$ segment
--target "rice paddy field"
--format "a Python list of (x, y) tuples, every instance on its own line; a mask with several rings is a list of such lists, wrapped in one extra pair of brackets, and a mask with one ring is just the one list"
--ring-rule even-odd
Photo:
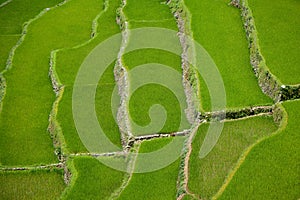
[[(164, 87), (153, 84), (149, 84), (139, 88), (130, 100), (129, 109), (133, 121), (139, 125), (144, 126), (150, 123), (150, 120), (147, 111), (150, 107), (152, 105), (158, 104), (163, 106), (167, 113), (167, 120), (161, 130), (164, 133), (177, 132), (180, 128), (181, 116), (184, 116), (185, 105), (182, 109), (178, 103), (178, 99)], [(177, 29), (176, 21), (169, 9), (168, 5), (164, 4), (159, 0), (147, 1), (140, 1), (128, 0), (124, 10), (124, 14), (128, 22), (129, 30), (131, 29), (145, 27), (157, 27), (175, 30)], [(133, 51), (124, 56), (123, 61), (128, 70), (132, 70), (137, 66), (149, 63), (156, 63), (165, 65), (170, 67), (182, 74), (181, 64), (181, 60), (179, 56), (170, 53), (159, 49), (142, 49), (140, 50)], [(137, 8), (150, 8), (150, 10), (145, 13), (143, 10)], [(176, 85), (182, 85), (181, 80), (178, 80)], [(137, 131), (133, 129), (133, 134), (140, 135)], [(181, 94), (183, 97), (184, 92), (182, 87)], [(187, 127), (187, 122), (185, 122), (183, 128)], [(152, 134), (146, 130), (143, 134), (147, 133)], [(128, 39), (130, 44), (130, 35)]]
[[(300, 124), (300, 100), (295, 98), (282, 101), (280, 87), (275, 94), (280, 96), (269, 96), (268, 90), (274, 88), (268, 79), (262, 84), (253, 60), (253, 44), (257, 47), (261, 55), (255, 55), (267, 65), (261, 71), (283, 84), (281, 87), (300, 85), (299, 40), (300, 2), (296, 0), (279, 1), (235, 0), (113, 0), (0, 0), (0, 199), (92, 199), (183, 200), (214, 199), (300, 199)], [(222, 79), (226, 94), (225, 109), (213, 110), (213, 92), (198, 69), (207, 67), (202, 62), (188, 63), (196, 42), (203, 48), (216, 67), (215, 71)], [(249, 39), (244, 13), (250, 10), (252, 27), (258, 38), (254, 40)], [(200, 153), (207, 143), (211, 148), (205, 156)], [(168, 33), (154, 39), (157, 33), (153, 31)], [(77, 107), (88, 108), (77, 115)], [(166, 45), (173, 46), (175, 50), (167, 50)], [(102, 76), (94, 78), (100, 71)], [(195, 43), (189, 43), (189, 36)], [(226, 119), (221, 114), (226, 112)]]
[[(179, 167), (179, 159), (174, 162), (168, 166), (160, 170), (152, 172), (146, 173), (139, 173), (133, 174), (130, 181), (128, 185), (121, 194), (118, 199), (157, 199), (158, 197), (162, 199), (172, 199), (176, 198), (176, 186)], [(146, 141), (142, 143), (138, 153), (152, 152), (153, 151), (161, 148), (165, 145), (170, 142), (171, 139), (161, 139), (158, 141), (155, 140), (151, 141)], [(137, 157), (136, 163), (136, 167), (139, 168), (139, 157)], [(149, 188), (145, 191), (144, 188)]]
[[(76, 74), (81, 64), (85, 58), (93, 48), (109, 37), (120, 32), (119, 26), (115, 22), (116, 10), (119, 6), (120, 1), (110, 1), (105, 11), (101, 1), (96, 2), (96, 4), (100, 5), (100, 15), (96, 22), (97, 24), (98, 22), (97, 33), (94, 38), (90, 42), (83, 45), (74, 46), (73, 48), (64, 48), (57, 52), (56, 57), (56, 71), (60, 81), (64, 87), (64, 91), (58, 108), (57, 117), (58, 122), (64, 135), (67, 148), (69, 151), (74, 153), (87, 151), (80, 139), (77, 133), (72, 114), (72, 92), (74, 83), (76, 78)], [(111, 111), (111, 98), (115, 84), (114, 75), (113, 71), (114, 63), (112, 63), (109, 68), (105, 71), (103, 76), (99, 81), (97, 89), (97, 95), (95, 98), (97, 102), (96, 105), (96, 109), (99, 122), (113, 143), (120, 146), (120, 134), (112, 112)], [(91, 26), (88, 26), (87, 31), (91, 31)], [(99, 13), (97, 13), (93, 15), (94, 19)]]
[(1, 189), (0, 191), (2, 199), (55, 199), (59, 198), (66, 187), (62, 178), (63, 176), (63, 170), (57, 171), (45, 171), (33, 170), (35, 171), (17, 172), (4, 172), (6, 173), (1, 172), (0, 179)]
[(297, 119), (299, 119), (299, 101), (292, 102), (285, 102), (283, 105), (286, 110), (288, 117), (286, 128), (268, 140), (262, 142), (253, 148), (240, 168), (229, 184), (223, 195), (220, 199), (239, 199), (248, 198), (255, 199), (259, 198), (268, 199), (273, 199), (279, 196), (283, 199), (297, 199), (299, 196), (299, 145), (296, 144), (299, 140), (299, 133), (298, 135), (299, 124)]
[[(219, 0), (212, 2), (208, 0), (195, 1), (191, 0), (186, 0), (185, 2), (191, 14), (191, 28), (193, 32), (194, 39), (205, 48), (214, 60), (223, 79), (226, 91), (227, 108), (239, 108), (248, 106), (263, 105), (271, 103), (271, 99), (264, 95), (259, 87), (249, 62), (249, 58), (248, 45), (240, 18), (240, 13), (238, 9), (228, 6), (228, 1)], [(202, 98), (202, 108), (207, 111), (210, 109), (208, 102), (209, 93), (205, 87), (205, 84), (202, 80), (202, 86), (201, 90)], [(204, 10), (201, 12), (198, 10)], [(220, 13), (217, 16), (216, 13)]]
[[(254, 16), (258, 34), (261, 50), (266, 60), (267, 65), (273, 74), (279, 78), (284, 84), (291, 85), (299, 84), (299, 79), (300, 75), (297, 66), (299, 66), (300, 60), (297, 52), (299, 52), (299, 26), (300, 21), (297, 14), (300, 8), (297, 1), (290, 0), (283, 3), (280, 1), (265, 1), (249, 0), (248, 2)], [(270, 17), (275, 15), (278, 17)]]
[[(270, 135), (278, 129), (271, 117), (254, 117), (248, 119), (229, 122), (225, 122), (222, 134), (214, 149), (210, 152), (208, 156), (203, 159), (199, 159), (199, 151), (200, 147), (203, 142), (205, 134), (207, 130), (207, 124), (200, 126), (194, 141), (192, 145), (193, 149), (190, 159), (189, 190), (193, 193), (200, 197), (207, 199), (213, 198), (214, 196), (227, 180), (228, 175), (238, 162), (241, 155), (245, 153), (249, 147), (258, 141), (262, 138)], [(235, 196), (239, 193), (237, 193), (232, 196)]]
[(100, 163), (97, 159), (89, 157), (82, 157), (78, 158), (76, 157), (70, 161), (70, 165), (73, 169), (72, 171), (75, 180), (71, 183), (72, 187), (67, 188), (62, 195), (62, 199), (105, 199), (109, 198), (114, 191), (121, 186), (124, 177), (124, 173), (112, 169)]

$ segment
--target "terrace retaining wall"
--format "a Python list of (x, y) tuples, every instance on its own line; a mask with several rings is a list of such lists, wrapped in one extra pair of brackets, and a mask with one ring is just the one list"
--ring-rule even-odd
[(1, 73), (0, 76), (0, 114), (2, 110), (2, 102), (5, 95), (6, 87), (6, 83), (5, 79)]
[(230, 4), (240, 9), (243, 23), (246, 34), (249, 44), (250, 58), (250, 62), (252, 66), (256, 76), (258, 80), (259, 85), (264, 93), (270, 97), (276, 102), (288, 100), (296, 99), (300, 98), (300, 85), (283, 85), (281, 81), (277, 77), (272, 74), (266, 64), (266, 62), (262, 54), (259, 46), (259, 42), (252, 12), (248, 4), (248, 0), (243, 0), (241, 4), (239, 0), (233, 0)]
[(187, 118), (192, 125), (195, 121), (200, 111), (200, 87), (199, 78), (197, 72), (194, 68), (189, 61), (189, 58), (194, 58), (194, 46), (189, 38), (190, 36), (192, 39), (192, 33), (190, 25), (190, 15), (187, 9), (184, 4), (181, 0), (172, 0), (167, 2), (168, 7), (169, 6), (172, 13), (176, 21), (178, 29), (178, 35), (182, 49), (181, 60), (181, 66), (183, 71), (182, 78), (183, 85), (186, 96), (186, 99), (188, 107), (185, 112), (186, 112)]
[(126, 0), (122, 0), (121, 4), (119, 8), (116, 13), (116, 21), (122, 31), (122, 40), (120, 49), (114, 69), (115, 80), (117, 84), (120, 98), (120, 104), (117, 115), (117, 120), (119, 128), (121, 135), (121, 142), (124, 150), (127, 151), (134, 145), (134, 137), (131, 131), (129, 116), (128, 104), (129, 98), (129, 85), (128, 72), (123, 64), (122, 57), (128, 42), (129, 37), (128, 22), (126, 21), (126, 17), (124, 13), (123, 14), (123, 9), (126, 5)]

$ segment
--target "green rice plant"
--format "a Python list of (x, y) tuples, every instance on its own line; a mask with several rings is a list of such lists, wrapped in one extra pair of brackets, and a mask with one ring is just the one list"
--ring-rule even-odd
[(198, 132), (192, 144), (192, 151), (189, 163), (189, 179), (188, 188), (193, 193), (204, 199), (210, 199), (217, 193), (224, 183), (231, 172), (237, 164), (239, 159), (246, 151), (253, 144), (260, 139), (270, 135), (278, 129), (272, 118), (273, 117), (261, 116), (259, 117), (252, 117), (247, 119), (225, 122), (223, 130), (218, 141), (210, 153), (205, 158), (199, 159), (199, 151), (205, 137), (209, 124), (204, 124), (199, 127)]
[(270, 0), (263, 1), (253, 0), (249, 0), (248, 3), (252, 11), (258, 35), (261, 52), (266, 60), (266, 63), (271, 72), (285, 84), (292, 85), (300, 83), (300, 76), (299, 69), (300, 59), (298, 54), (299, 50), (300, 42), (299, 38), (300, 32), (299, 28), (300, 24), (299, 19), (298, 21), (300, 5), (299, 1), (289, 0), (284, 2), (277, 0), (272, 1)]
[[(179, 163), (179, 159), (174, 162), (168, 166), (164, 168), (157, 171), (145, 173), (137, 173), (133, 174), (131, 179), (128, 185), (122, 193), (118, 199), (122, 200), (129, 199), (156, 199), (172, 199), (176, 198), (176, 184), (178, 176)], [(164, 138), (162, 139), (157, 139), (150, 141), (146, 141), (142, 142), (139, 152), (144, 153), (151, 152), (161, 148), (170, 142), (173, 138)], [(136, 162), (138, 165), (139, 156)]]
[(175, 26), (174, 25), (174, 19), (170, 18), (172, 19), (159, 20), (155, 21), (148, 20), (150, 21), (144, 20), (146, 21), (140, 20), (130, 20), (130, 28), (134, 28), (151, 27), (157, 27), (166, 28), (170, 29), (175, 30), (177, 31)]
[[(272, 102), (271, 99), (264, 95), (259, 87), (255, 76), (250, 65), (247, 43), (241, 21), (239, 10), (228, 5), (229, 1), (225, 0), (210, 1), (208, 0), (200, 1), (186, 0), (184, 1), (192, 16), (191, 25), (194, 39), (206, 49), (216, 64), (224, 81), (227, 99), (227, 108), (240, 108), (246, 106), (268, 104)], [(208, 93), (203, 80), (200, 84), (202, 108), (206, 111), (210, 109)]]
[(183, 200), (197, 200), (195, 198), (189, 195), (185, 195), (183, 198)]
[(50, 200), (59, 198), (65, 187), (63, 176), (63, 171), (59, 170), (60, 171), (54, 171), (38, 170), (36, 171), (27, 171), (5, 172), (0, 172), (0, 193), (1, 199), (12, 199), (25, 200), (30, 199), (34, 200), (46, 199)]
[(24, 40), (20, 46), (16, 49), (13, 60), (12, 67), (5, 75), (7, 87), (2, 111), (0, 117), (0, 130), (1, 134), (0, 147), (0, 159), (3, 165), (13, 165), (56, 162), (57, 159), (53, 152), (53, 147), (51, 139), (47, 131), (49, 114), (55, 98), (48, 75), (49, 69), (49, 58), (51, 50), (66, 47), (71, 47), (84, 42), (89, 39), (90, 35), (91, 22), (101, 8), (101, 2), (96, 0), (90, 1), (74, 0), (49, 11), (30, 23)]
[(239, 6), (241, 11), (242, 20), (246, 34), (249, 45), (250, 58), (250, 62), (252, 66), (256, 76), (258, 80), (259, 85), (264, 93), (270, 97), (277, 103), (281, 98), (280, 90), (282, 89), (282, 84), (270, 71), (267, 66), (264, 58), (261, 52), (255, 24), (251, 9), (249, 8), (248, 1), (244, 0)]
[(170, 67), (179, 72), (183, 71), (182, 70), (180, 66), (181, 58), (178, 56), (170, 52), (158, 49), (140, 49), (138, 50), (132, 51), (128, 53), (123, 56), (123, 60), (127, 67), (130, 70), (140, 65), (146, 64), (149, 63), (158, 63), (169, 66)]
[[(120, 136), (118, 127), (114, 119), (112, 108), (111, 101), (112, 94), (115, 87), (113, 76), (113, 68), (114, 64), (113, 64), (105, 71), (104, 76), (108, 74), (112, 75), (112, 80), (108, 82), (107, 78), (101, 79), (97, 89), (96, 97), (95, 102), (95, 107), (99, 122), (102, 129), (109, 139), (116, 145), (120, 147)], [(72, 87), (67, 86), (64, 90), (64, 93), (61, 101), (60, 102), (58, 114), (57, 118), (62, 128), (67, 147), (70, 151), (74, 153), (87, 151), (80, 139), (78, 134), (73, 120), (72, 111)], [(62, 61), (66, 61), (69, 57), (65, 57), (66, 59), (62, 59)], [(65, 55), (63, 52), (61, 55)]]
[[(129, 108), (132, 120), (141, 126), (145, 126), (151, 122), (151, 120), (148, 114), (148, 110), (152, 105), (157, 104), (162, 105), (166, 109), (167, 115), (167, 120), (160, 132), (164, 133), (169, 132), (174, 132), (178, 130), (180, 125), (181, 115), (185, 115), (184, 110), (185, 109), (181, 109), (178, 101), (172, 92), (167, 88), (163, 86), (156, 84), (149, 84), (142, 87), (135, 91), (131, 97), (129, 104)], [(176, 70), (180, 73), (181, 69), (179, 68), (180, 58), (172, 53), (160, 50), (154, 49), (145, 49), (141, 50), (133, 51), (123, 56), (124, 63), (130, 70), (140, 65), (148, 63), (159, 63), (164, 65), (169, 66)], [(168, 81), (168, 76), (164, 78)], [(180, 81), (178, 84), (182, 84)], [(137, 132), (134, 129), (133, 132)]]
[(164, 1), (160, 0), (151, 0), (153, 1), (144, 0), (136, 1), (132, 0), (128, 0), (126, 5), (124, 9), (124, 12), (127, 17), (127, 19), (129, 23), (130, 28), (151, 27), (159, 27), (177, 30), (176, 22), (167, 5), (165, 5)]
[[(45, 8), (54, 6), (63, 0), (51, 0), (41, 1), (35, 0), (31, 1), (25, 0), (15, 0), (10, 2), (4, 6), (0, 8), (0, 67), (0, 72), (5, 69), (6, 63), (9, 53), (12, 48), (17, 42), (20, 37), (22, 30), (23, 23), (29, 20), (35, 16)], [(1, 0), (0, 5), (5, 2), (8, 0)]]
[(292, 101), (283, 103), (283, 107), (286, 109), (287, 115), (284, 120), (282, 127), (282, 130), (272, 137), (255, 146), (246, 158), (246, 159), (234, 176), (232, 180), (222, 195), (220, 199), (274, 199), (278, 198), (283, 199), (297, 199), (300, 194), (300, 174), (299, 163), (300, 151), (299, 144), (300, 140), (299, 133), (300, 126), (298, 120), (299, 119), (300, 101)]
[(0, 5), (2, 5), (1, 7), (3, 7), (3, 3), (4, 4), (9, 4), (6, 2), (11, 2), (11, 0), (0, 0)]
[(6, 62), (9, 55), (9, 53), (12, 47), (15, 45), (19, 38), (19, 35), (12, 35), (14, 36), (6, 35), (1, 35), (1, 32), (0, 35), (0, 68), (0, 72), (4, 70), (6, 66)]
[[(66, 143), (68, 149), (74, 153), (87, 151), (79, 137), (74, 122), (72, 112), (72, 91), (77, 72), (81, 64), (88, 55), (96, 46), (109, 37), (120, 32), (119, 28), (115, 21), (116, 10), (119, 6), (119, 0), (110, 0), (106, 11), (102, 13), (98, 21), (98, 26), (97, 35), (90, 42), (83, 46), (76, 48), (62, 50), (57, 53), (56, 71), (60, 80), (65, 88), (59, 107), (57, 115), (57, 119), (60, 124)], [(99, 82), (95, 99), (96, 111), (99, 122), (104, 132), (113, 143), (118, 146), (121, 147), (119, 130), (114, 118), (115, 113), (111, 110), (111, 100), (113, 89), (116, 87), (113, 73), (114, 61), (105, 71)]]
[(22, 31), (23, 24), (35, 16), (45, 8), (54, 6), (59, 3), (63, 1), (61, 0), (47, 0), (43, 1), (35, 0), (13, 0), (8, 4), (0, 9), (0, 35), (15, 34), (20, 34)]
[[(152, 105), (158, 104), (163, 106), (167, 113), (167, 118), (165, 123), (160, 132), (161, 133), (175, 132), (180, 129), (181, 115), (185, 115), (185, 113), (180, 111), (180, 106), (178, 101), (172, 92), (169, 91), (166, 87), (156, 84), (149, 84), (139, 88), (131, 97), (130, 104), (129, 108), (132, 120), (136, 122), (141, 126), (146, 126), (151, 122), (151, 118), (149, 117), (148, 110)], [(148, 134), (153, 134), (153, 132), (148, 132)], [(135, 132), (134, 128), (132, 132)]]
[[(172, 93), (167, 91), (169, 90), (156, 84), (152, 84), (140, 88), (132, 94), (129, 104), (130, 115), (135, 123), (141, 126), (145, 126), (150, 123), (150, 118), (148, 115), (148, 111), (152, 105), (156, 104), (163, 105), (167, 113), (167, 121), (159, 132), (173, 132), (189, 127), (189, 125), (185, 117), (184, 109), (187, 107), (180, 108), (178, 101)], [(129, 23), (129, 28), (131, 29), (145, 27), (158, 27), (172, 29), (177, 31), (178, 29), (174, 18), (168, 6), (160, 0), (150, 1), (145, 0), (137, 1), (128, 0), (123, 12), (126, 14), (126, 19)], [(156, 49), (144, 49), (142, 50), (137, 50), (124, 55), (122, 59), (125, 67), (130, 70), (143, 64), (152, 63), (159, 63), (170, 67), (182, 74), (181, 63), (181, 58), (169, 52)], [(181, 116), (183, 116), (184, 126), (179, 129), (179, 124), (181, 120)], [(137, 135), (140, 133), (133, 128), (133, 134)], [(133, 82), (132, 78), (129, 74), (129, 82)], [(178, 82), (177, 84), (182, 84), (182, 82)], [(182, 93), (184, 96), (184, 92), (182, 88)], [(168, 81), (168, 77), (164, 78)], [(129, 42), (130, 44), (130, 37)]]
[[(76, 170), (75, 176), (73, 181), (69, 187), (63, 194), (62, 199), (100, 199), (98, 200), (108, 199), (113, 192), (119, 187), (121, 186), (124, 174), (124, 172), (118, 171), (114, 169), (110, 168), (106, 166), (96, 159), (91, 157), (76, 157), (70, 161), (73, 169), (72, 171)], [(113, 159), (112, 157), (108, 159)]]

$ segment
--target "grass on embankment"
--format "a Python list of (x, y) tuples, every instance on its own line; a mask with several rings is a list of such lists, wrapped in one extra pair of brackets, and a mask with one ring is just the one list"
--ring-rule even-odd
[[(116, 10), (120, 4), (120, 0), (110, 0), (108, 9), (102, 14), (98, 21), (98, 25), (97, 36), (89, 43), (79, 48), (64, 50), (57, 53), (56, 70), (60, 80), (65, 87), (63, 96), (60, 102), (57, 117), (63, 132), (67, 146), (70, 152), (87, 152), (79, 137), (74, 122), (72, 112), (72, 94), (73, 86), (77, 73), (77, 72), (85, 58), (93, 49), (95, 47), (103, 41), (111, 36), (120, 32), (119, 26), (116, 23)], [(95, 100), (96, 104), (96, 111), (99, 122), (104, 132), (114, 144), (120, 146), (120, 135), (118, 127), (114, 119), (111, 107), (111, 98), (112, 92), (115, 86), (114, 74), (113, 72), (114, 62), (106, 70), (101, 78), (98, 86)]]
[(53, 152), (53, 147), (51, 139), (47, 131), (49, 114), (51, 110), (55, 97), (48, 75), (49, 71), (49, 58), (51, 50), (64, 47), (71, 47), (84, 42), (89, 39), (92, 21), (101, 8), (102, 3), (96, 0), (90, 1), (76, 0), (72, 0), (60, 7), (51, 10), (29, 25), (26, 37), (22, 44), (15, 52), (12, 69), (5, 74), (7, 85), (6, 95), (3, 104), (3, 109), (0, 118), (0, 130), (1, 134), (0, 145), (0, 162), (4, 165), (25, 165), (37, 163), (45, 163), (56, 162), (57, 159)]
[(266, 63), (271, 72), (285, 84), (300, 84), (300, 69), (299, 71), (300, 61), (299, 53), (300, 49), (300, 16), (299, 12), (300, 8), (300, 2), (296, 0), (288, 0), (284, 1), (276, 0), (266, 0), (262, 1), (256, 0), (247, 0), (252, 11), (255, 23), (258, 33), (259, 42), (263, 56), (266, 60)]
[(70, 186), (65, 192), (62, 199), (100, 199), (98, 200), (108, 199), (115, 190), (121, 186), (123, 180), (124, 172), (118, 171), (110, 168), (106, 166), (96, 159), (89, 157), (77, 157), (72, 160), (68, 161), (72, 163), (72, 167), (74, 168), (72, 171), (76, 170), (77, 171), (73, 181)]
[(58, 199), (63, 191), (65, 187), (63, 176), (63, 171), (53, 171), (39, 170), (37, 171), (1, 172), (0, 173), (0, 193), (1, 199), (12, 199), (25, 200), (29, 199), (36, 200), (44, 199), (47, 200)]
[(190, 191), (195, 194), (204, 199), (211, 199), (218, 191), (223, 184), (230, 171), (234, 168), (239, 158), (247, 148), (258, 140), (263, 137), (271, 134), (278, 129), (274, 122), (272, 117), (260, 116), (262, 117), (254, 117), (247, 119), (228, 122), (225, 122), (223, 130), (217, 143), (210, 153), (205, 158), (201, 159), (199, 157), (199, 150), (206, 134), (209, 124), (205, 124), (201, 125), (192, 144), (192, 152), (189, 163), (189, 181), (188, 186)]
[[(118, 199), (122, 200), (139, 199), (155, 200), (158, 199), (176, 199), (176, 184), (178, 176), (179, 166), (179, 159), (174, 162), (166, 167), (157, 171), (145, 173), (139, 173), (133, 174), (131, 179), (128, 185), (122, 193)], [(164, 138), (160, 139), (156, 139), (151, 141), (143, 141), (139, 150), (139, 153), (148, 153), (157, 150), (161, 148), (170, 142), (173, 138)], [(138, 163), (139, 157), (137, 157), (136, 165)]]
[[(181, 118), (182, 115), (185, 126), (183, 128), (188, 128), (188, 123), (186, 120), (184, 110), (187, 106), (183, 104), (184, 108), (180, 108), (178, 101), (168, 88), (155, 84), (151, 84), (140, 88), (131, 96), (129, 109), (131, 117), (135, 123), (141, 126), (144, 126), (150, 123), (150, 118), (148, 114), (148, 111), (152, 105), (156, 104), (163, 105), (167, 113), (167, 121), (159, 132), (173, 132), (178, 131)], [(157, 27), (178, 30), (177, 27), (176, 22), (168, 6), (159, 0), (151, 1), (144, 0), (136, 1), (129, 0), (124, 8), (124, 12), (129, 23), (129, 28), (131, 29), (145, 27)], [(146, 49), (142, 50), (137, 50), (129, 53), (123, 56), (124, 65), (130, 70), (143, 64), (152, 63), (159, 63), (170, 67), (177, 71), (179, 75), (182, 74), (180, 57), (168, 52), (156, 49)], [(133, 134), (141, 134), (133, 128)], [(129, 78), (130, 83), (135, 81), (130, 76)], [(175, 84), (182, 85), (181, 81)], [(183, 88), (180, 92), (184, 95)], [(169, 77), (165, 77), (166, 83)], [(130, 44), (130, 37), (129, 42)]]
[[(227, 99), (227, 108), (239, 108), (247, 106), (260, 105), (271, 103), (271, 99), (264, 95), (258, 85), (258, 83), (250, 64), (247, 42), (241, 19), (239, 10), (233, 7), (228, 5), (229, 0), (218, 0), (214, 1), (206, 0), (197, 1), (191, 0), (184, 0), (191, 14), (192, 19), (191, 26), (195, 40), (206, 49), (216, 64), (224, 81)], [(201, 100), (203, 109), (207, 111), (210, 109), (209, 98), (207, 89), (204, 86), (203, 80), (200, 86), (202, 99)]]
[(296, 101), (286, 102), (283, 105), (287, 112), (288, 116), (288, 123), (286, 128), (281, 132), (273, 137), (262, 142), (251, 150), (248, 156), (235, 175), (220, 199), (281, 199), (297, 199), (300, 195), (300, 170), (299, 166), (300, 150), (299, 146), (300, 140), (299, 132), (300, 128), (299, 122), (300, 100)]

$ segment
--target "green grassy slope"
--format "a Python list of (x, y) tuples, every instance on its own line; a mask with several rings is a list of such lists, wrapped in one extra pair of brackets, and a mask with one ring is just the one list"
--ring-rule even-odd
[(40, 18), (29, 25), (27, 34), (25, 39), (21, 46), (15, 52), (12, 69), (5, 74), (7, 85), (7, 89), (6, 96), (3, 103), (3, 109), (0, 118), (0, 130), (1, 134), (0, 145), (0, 159), (2, 164), (7, 165), (12, 165), (55, 162), (56, 158), (53, 152), (52, 142), (47, 131), (48, 122), (48, 118), (53, 102), (55, 98), (48, 75), (49, 69), (49, 58), (51, 50), (64, 47), (73, 46), (81, 43), (89, 39), (92, 21), (101, 8), (101, 2), (95, 0), (91, 1), (73, 0), (62, 6), (50, 11)]
[(208, 124), (201, 125), (195, 138), (192, 144), (192, 152), (189, 164), (189, 185), (188, 183), (189, 190), (204, 199), (211, 199), (218, 191), (223, 184), (229, 172), (233, 169), (242, 153), (251, 145), (259, 139), (272, 133), (277, 130), (277, 127), (273, 121), (273, 117), (255, 117), (247, 119), (229, 122), (224, 123), (224, 128), (216, 145), (210, 153), (205, 158), (201, 159), (199, 157), (199, 151), (207, 131)]
[(62, 171), (55, 172), (55, 171), (29, 171), (24, 172), (0, 172), (0, 193), (1, 199), (8, 199), (29, 200), (27, 199), (38, 200), (43, 199), (47, 200), (58, 199), (63, 191), (65, 186), (63, 179), (63, 175)]
[(250, 153), (235, 175), (220, 199), (294, 199), (298, 199), (300, 195), (300, 170), (299, 166), (300, 162), (300, 154), (299, 141), (300, 143), (299, 131), (300, 127), (299, 122), (300, 100), (296, 101), (282, 103), (288, 114), (288, 123), (286, 129), (277, 135), (264, 141), (254, 148)]
[[(109, 37), (120, 32), (119, 26), (115, 23), (116, 11), (120, 4), (119, 0), (110, 0), (108, 10), (101, 15), (98, 21), (98, 35), (88, 44), (79, 48), (66, 50), (61, 51), (57, 53), (57, 63), (56, 70), (61, 82), (65, 87), (63, 96), (59, 106), (58, 114), (57, 118), (61, 126), (68, 148), (72, 152), (85, 152), (86, 150), (77, 133), (74, 122), (72, 112), (72, 91), (77, 72), (81, 64), (85, 58), (92, 50), (96, 46)], [(104, 132), (113, 143), (120, 146), (120, 136), (118, 127), (114, 119), (111, 109), (111, 97), (115, 84), (113, 71), (114, 63), (112, 63), (110, 67), (106, 70), (101, 78), (97, 89), (96, 98), (96, 109), (99, 122)]]
[(300, 2), (296, 0), (289, 0), (285, 1), (275, 0), (267, 0), (263, 1), (255, 0), (249, 0), (248, 2), (253, 14), (258, 34), (259, 42), (262, 53), (266, 60), (266, 64), (273, 74), (279, 78), (284, 84), (300, 84), (300, 69), (299, 71), (300, 61), (299, 53), (300, 49), (300, 16), (299, 12), (300, 8)]
[(95, 158), (87, 157), (79, 157), (72, 160), (74, 168), (77, 172), (76, 176), (76, 180), (73, 185), (68, 188), (64, 194), (62, 199), (77, 199), (75, 200), (84, 199), (94, 199), (92, 200), (100, 199), (98, 200), (108, 199), (113, 192), (119, 187), (120, 187), (123, 179), (124, 173), (110, 168), (104, 165)]
[[(227, 108), (234, 108), (271, 103), (271, 100), (263, 94), (259, 87), (255, 76), (250, 65), (249, 58), (249, 54), (247, 46), (247, 42), (241, 21), (239, 10), (227, 4), (231, 1), (225, 0), (218, 0), (214, 1), (206, 0), (199, 1), (189, 0), (185, 0), (185, 3), (190, 11), (192, 19), (192, 28), (194, 39), (206, 49), (215, 62), (222, 76), (225, 85), (227, 100)], [(203, 81), (201, 83), (201, 88), (202, 105), (204, 110), (209, 110), (209, 100), (208, 93)]]

